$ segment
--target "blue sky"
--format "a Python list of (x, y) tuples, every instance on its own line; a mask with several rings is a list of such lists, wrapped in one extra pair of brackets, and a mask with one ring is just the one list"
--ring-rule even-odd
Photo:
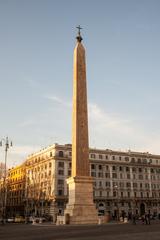
[[(102, 0), (98, 1), (84, 0), (79, 1), (75, 0), (64, 1), (60, 0), (0, 0), (0, 108), (1, 112), (0, 123), (0, 138), (7, 136), (13, 140), (14, 146), (9, 152), (8, 164), (12, 166), (20, 163), (31, 153), (56, 142), (62, 144), (71, 142), (71, 120), (73, 53), (77, 31), (75, 27), (80, 24), (83, 28), (82, 33), (86, 50), (89, 115), (90, 147), (116, 149), (125, 151), (129, 149), (137, 151), (149, 152), (160, 154), (160, 129), (159, 125), (160, 119), (160, 96), (159, 92), (160, 80), (160, 1), (156, 0)], [(0, 162), (4, 157), (4, 149), (0, 148)]]

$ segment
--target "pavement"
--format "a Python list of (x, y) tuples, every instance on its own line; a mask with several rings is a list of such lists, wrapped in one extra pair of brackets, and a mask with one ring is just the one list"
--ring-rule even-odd
[(124, 224), (110, 223), (102, 225), (81, 225), (77, 226), (69, 225), (61, 225), (57, 226), (50, 223), (32, 225), (30, 224), (7, 224), (4, 226), (0, 226), (0, 240), (59, 240), (106, 240), (137, 240), (160, 240), (160, 222), (152, 222), (151, 225), (143, 225), (139, 222), (136, 226), (129, 223)]

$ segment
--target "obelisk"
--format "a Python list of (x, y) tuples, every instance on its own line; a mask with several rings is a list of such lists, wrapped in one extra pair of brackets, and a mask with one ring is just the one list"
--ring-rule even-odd
[(98, 218), (97, 211), (94, 204), (93, 199), (93, 179), (89, 173), (89, 152), (88, 129), (88, 122), (87, 99), (86, 71), (85, 50), (82, 44), (82, 39), (79, 25), (78, 30), (77, 43), (74, 50), (73, 78), (73, 101), (72, 124), (72, 175), (67, 181), (69, 189), (69, 199), (68, 203), (66, 207), (65, 214), (69, 214), (70, 224), (91, 224), (98, 223)]

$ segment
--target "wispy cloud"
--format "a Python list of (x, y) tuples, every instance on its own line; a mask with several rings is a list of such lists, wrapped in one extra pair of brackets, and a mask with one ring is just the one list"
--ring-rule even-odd
[(94, 104), (90, 103), (89, 106), (89, 117), (91, 124), (101, 131), (103, 132), (107, 130), (108, 129), (112, 130), (117, 131), (117, 133), (121, 132), (128, 134), (129, 134), (133, 133), (133, 129), (131, 125), (131, 120), (129, 119), (123, 118), (118, 116), (114, 114), (110, 114), (108, 113), (97, 105), (98, 104)]
[(109, 148), (119, 149), (123, 149), (125, 150), (129, 148), (139, 151), (145, 152), (149, 152), (157, 154), (160, 154), (159, 145), (160, 147), (160, 138), (156, 134), (151, 132), (150, 129), (143, 128), (139, 125), (137, 120), (130, 118), (126, 116), (119, 116), (115, 114), (108, 113), (102, 108), (96, 104), (89, 104), (89, 118), (90, 134), (91, 142), (97, 147), (107, 147), (106, 143), (110, 145)]
[(67, 107), (71, 107), (71, 102), (67, 101), (66, 101), (63, 99), (59, 97), (52, 95), (54, 96), (48, 95), (46, 95), (43, 97), (53, 102), (61, 105)]

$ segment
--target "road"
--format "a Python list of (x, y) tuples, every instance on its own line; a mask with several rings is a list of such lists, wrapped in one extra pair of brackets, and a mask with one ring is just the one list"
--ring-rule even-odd
[(153, 223), (150, 225), (143, 225), (139, 224), (135, 225), (129, 224), (116, 224), (96, 225), (74, 226), (68, 225), (62, 226), (57, 226), (49, 224), (36, 225), (14, 224), (7, 224), (4, 226), (0, 226), (0, 240), (59, 240), (106, 240), (147, 240), (160, 240), (160, 223)]

